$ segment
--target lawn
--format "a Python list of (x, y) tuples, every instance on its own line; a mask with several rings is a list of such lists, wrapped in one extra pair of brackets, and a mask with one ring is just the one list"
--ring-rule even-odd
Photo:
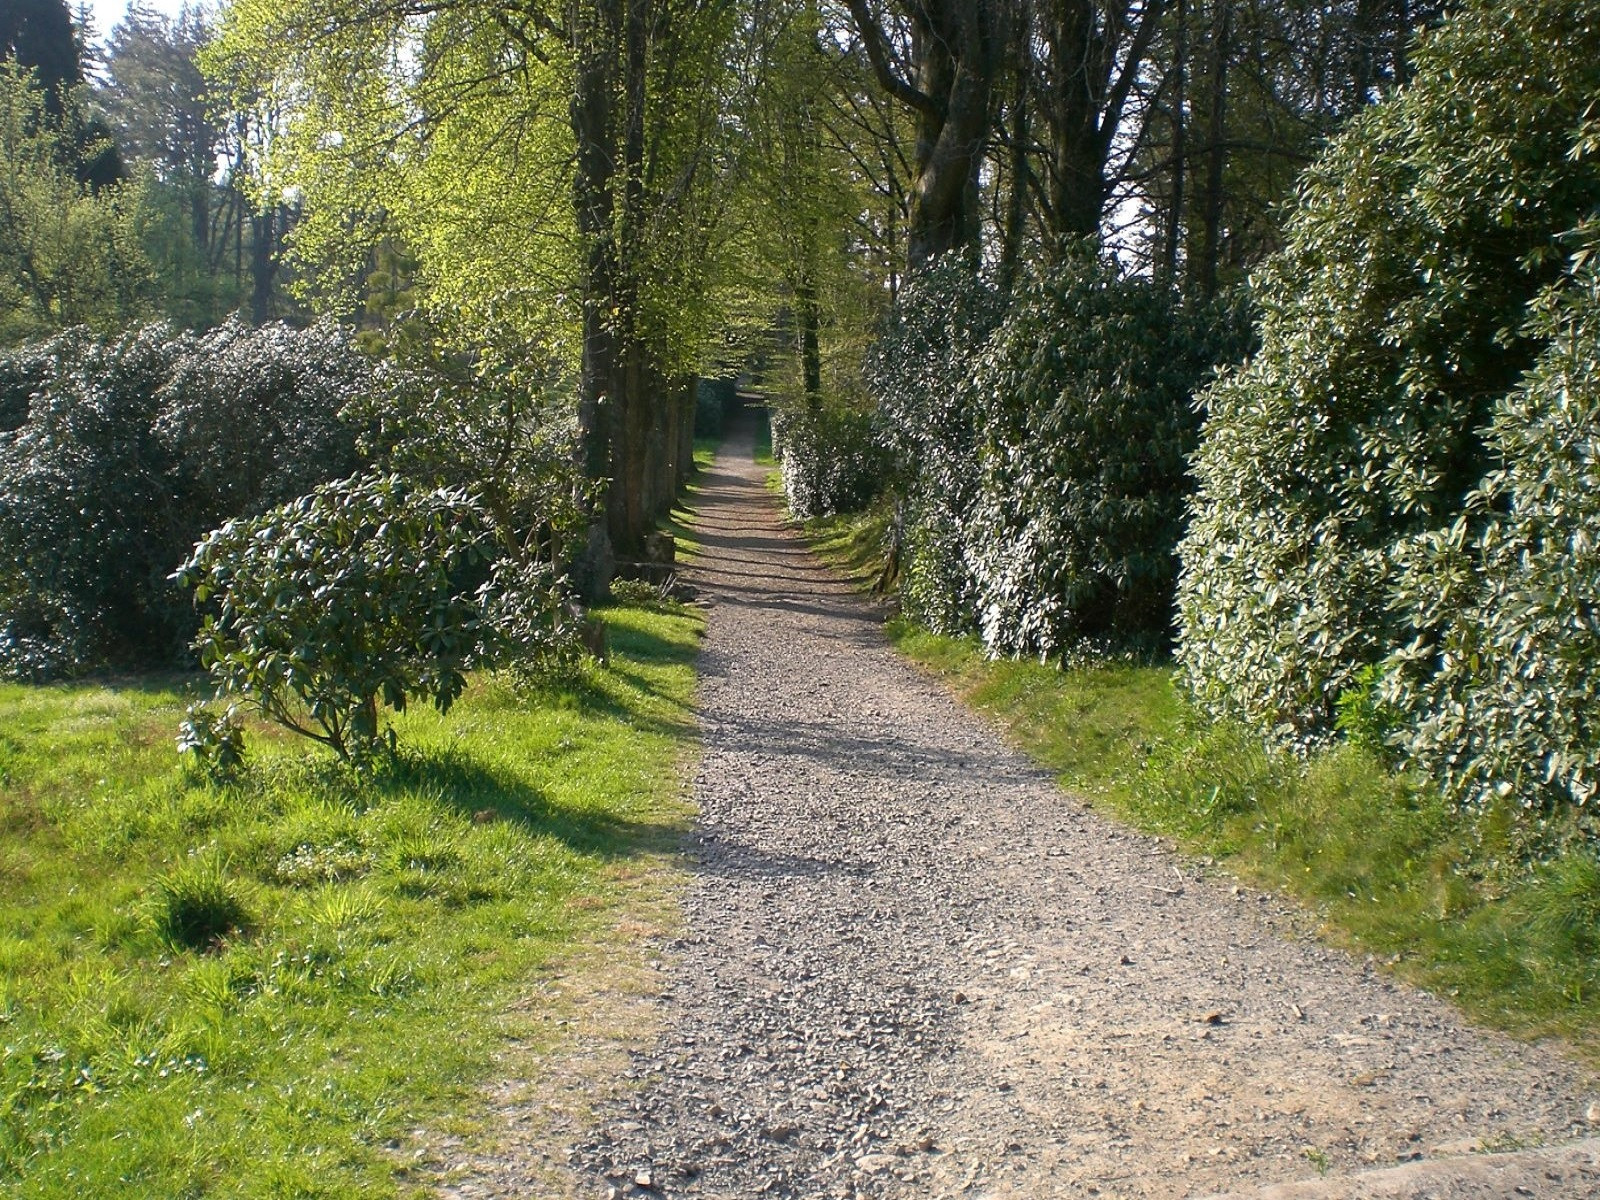
[(364, 781), (307, 744), (264, 727), (250, 729), (251, 767), (237, 783), (214, 787), (179, 766), (174, 729), (198, 681), (180, 678), (0, 689), (0, 1191), (12, 1196), (385, 1196), (400, 1192), (423, 1130), (472, 1116), (493, 1058), (514, 1037), (535, 1054), (556, 1044), (559, 1026), (524, 1004), (546, 970), (610, 945), (626, 954), (630, 908), (657, 911), (689, 813), (678, 781), (693, 744), (693, 663), (701, 622), (689, 614), (608, 609), (611, 661), (563, 687), (530, 697), (493, 678), (477, 680), (446, 719), (424, 709), (400, 718), (398, 760)]

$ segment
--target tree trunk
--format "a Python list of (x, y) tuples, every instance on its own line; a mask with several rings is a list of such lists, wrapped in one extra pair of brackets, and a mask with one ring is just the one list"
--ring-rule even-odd
[(259, 326), (270, 320), (272, 313), (273, 284), (276, 271), (276, 262), (273, 251), (277, 236), (277, 222), (281, 215), (281, 206), (272, 206), (257, 214), (252, 221), (252, 239), (250, 259), (251, 275), (251, 307), (252, 321)]
[(1187, 173), (1187, 20), (1187, 0), (1177, 0), (1174, 40), (1170, 190), (1162, 262), (1162, 276), (1170, 285), (1178, 279), (1178, 262), (1184, 216), (1185, 185)]
[(1208, 298), (1214, 297), (1218, 289), (1221, 252), (1221, 230), (1224, 195), (1224, 182), (1227, 86), (1231, 36), (1231, 0), (1218, 0), (1212, 51), (1207, 169), (1202, 221), (1202, 236), (1198, 283), (1201, 295)]
[(811, 272), (807, 268), (796, 291), (796, 305), (800, 331), (800, 351), (804, 395), (807, 406), (814, 410), (820, 407), (822, 398), (820, 339), (820, 314), (816, 287)]
[(1025, 230), (1028, 166), (1030, 82), (1033, 70), (1032, 51), (1032, 19), (1030, 7), (1024, 0), (1014, 26), (1013, 37), (1015, 80), (1012, 121), (1008, 191), (1003, 232), (1000, 283), (1001, 290), (1008, 294), (1014, 286), (1021, 260)]
[(592, 17), (585, 20), (585, 4), (574, 2), (570, 15), (575, 55), (575, 84), (569, 109), (576, 150), (573, 185), (576, 220), (582, 244), (582, 349), (578, 387), (579, 465), (586, 480), (606, 483), (607, 495), (592, 514), (584, 553), (573, 565), (574, 584), (587, 600), (602, 598), (609, 584), (614, 556), (607, 516), (618, 481), (611, 478), (612, 418), (618, 401), (613, 390), (620, 375), (613, 312), (618, 272), (613, 228), (615, 159), (612, 88), (615, 39), (619, 23), (614, 0), (596, 0)]
[(981, 223), (977, 184), (990, 130), (993, 85), (999, 63), (999, 12), (992, 0), (901, 0), (900, 6), (911, 25), (913, 80), (903, 79), (894, 72), (886, 37), (863, 0), (847, 0), (875, 74), (886, 92), (912, 107), (916, 122), (913, 180), (905, 235), (909, 268), (912, 272), (951, 251), (962, 250), (976, 261)]

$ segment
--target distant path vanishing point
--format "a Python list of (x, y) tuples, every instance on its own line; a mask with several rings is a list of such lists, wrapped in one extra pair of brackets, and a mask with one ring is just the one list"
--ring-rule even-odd
[(1472, 1028), (1449, 1006), (1309, 937), (1310, 919), (1277, 897), (1246, 890), (1089, 810), (886, 646), (876, 613), (786, 530), (752, 454), (752, 422), (737, 423), (697, 498), (705, 553), (684, 572), (711, 609), (701, 665), (704, 751), (694, 784), (699, 813), (681, 938), (671, 946), (659, 1043), (633, 1058), (628, 1091), (574, 1151), (578, 1194), (684, 1197), (1198, 1197), (1221, 1193), (1291, 1197), (1600, 1197), (1600, 1143), (1585, 1140), (1594, 1079), (1561, 1053)]

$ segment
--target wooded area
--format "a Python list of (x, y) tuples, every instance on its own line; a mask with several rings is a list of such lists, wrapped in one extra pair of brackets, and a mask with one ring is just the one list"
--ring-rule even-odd
[[(62, 0), (24, 0), (5, 14), (0, 217), (4, 411), (5, 662), (22, 675), (173, 658), (194, 632), (173, 571), (204, 527), (173, 514), (207, 469), (191, 447), (227, 444), (236, 477), (189, 514), (247, 521), (341, 476), (405, 478), (483, 506), (502, 611), (520, 577), (554, 637), (564, 595), (593, 598), (646, 555), (646, 539), (692, 469), (696, 414), (716, 418), (713, 381), (740, 377), (768, 391), (790, 504), (800, 516), (878, 505), (888, 528), (885, 577), (910, 615), (938, 630), (977, 633), (992, 652), (1053, 658), (1173, 652), (1202, 708), (1303, 746), (1343, 735), (1441, 776), (1464, 803), (1505, 794), (1530, 807), (1588, 801), (1599, 761), (1594, 718), (1593, 414), (1596, 26), (1575, 0), (1447, 5), (1400, 0), (766, 0), (526, 0), (243, 0), (169, 21), (135, 8), (102, 42), (74, 23)], [(239, 395), (266, 396), (248, 439), (236, 435)], [(89, 539), (24, 532), (64, 528), (95, 512)], [(252, 325), (282, 316), (305, 333), (251, 334)]]

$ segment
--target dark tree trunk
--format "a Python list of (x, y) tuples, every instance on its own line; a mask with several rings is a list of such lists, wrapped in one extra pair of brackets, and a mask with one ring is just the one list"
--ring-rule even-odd
[(617, 0), (597, 0), (591, 7), (578, 1), (570, 9), (575, 56), (575, 84), (569, 113), (577, 150), (573, 182), (576, 219), (582, 246), (582, 350), (578, 388), (579, 465), (586, 480), (606, 483), (608, 494), (601, 508), (593, 513), (584, 554), (574, 565), (575, 584), (587, 599), (598, 599), (609, 585), (614, 556), (606, 514), (619, 481), (611, 479), (613, 410), (618, 406), (614, 390), (620, 373), (613, 309), (618, 273), (613, 225), (616, 158), (613, 122), (613, 77), (618, 26)]
[(1178, 279), (1178, 263), (1184, 217), (1185, 187), (1187, 175), (1187, 120), (1186, 107), (1188, 99), (1187, 56), (1187, 0), (1177, 0), (1174, 34), (1173, 68), (1170, 190), (1168, 201), (1162, 261), (1162, 275), (1169, 284)]
[(1127, 28), (1128, 5), (1102, 5), (1093, 0), (1051, 0), (1041, 15), (1041, 34), (1049, 55), (1047, 95), (1039, 111), (1049, 129), (1048, 223), (1058, 251), (1085, 239), (1097, 239), (1110, 189), (1107, 172), (1131, 92), (1140, 77), (1165, 10), (1164, 0), (1146, 0), (1136, 27)]
[(1222, 233), (1221, 229), (1224, 198), (1224, 170), (1226, 158), (1226, 114), (1228, 69), (1231, 50), (1231, 0), (1219, 0), (1215, 18), (1211, 64), (1206, 182), (1204, 197), (1198, 285), (1201, 294), (1209, 299), (1218, 291)]
[(803, 391), (807, 405), (814, 409), (821, 406), (822, 392), (820, 338), (820, 314), (816, 285), (808, 269), (796, 291), (797, 316), (800, 328), (800, 355), (802, 367)]
[(1014, 25), (1012, 41), (1015, 73), (1007, 197), (1002, 239), (1000, 286), (1002, 291), (1009, 293), (1015, 285), (1022, 254), (1027, 210), (1028, 168), (1030, 83), (1033, 71), (1032, 50), (1032, 19), (1030, 6), (1024, 1)]
[(993, 87), (1000, 59), (1000, 16), (993, 0), (901, 0), (901, 7), (912, 28), (912, 80), (897, 76), (890, 61), (886, 35), (868, 10), (866, 0), (847, 0), (875, 73), (886, 92), (910, 106), (916, 116), (914, 171), (906, 233), (908, 264), (913, 271), (950, 252), (960, 250), (976, 258), (981, 222), (977, 184), (991, 126)]
[(281, 206), (271, 206), (252, 218), (252, 240), (250, 258), (251, 280), (251, 313), (253, 322), (259, 326), (271, 319), (273, 307), (273, 288), (277, 262), (273, 252), (279, 232), (278, 223), (282, 215)]

